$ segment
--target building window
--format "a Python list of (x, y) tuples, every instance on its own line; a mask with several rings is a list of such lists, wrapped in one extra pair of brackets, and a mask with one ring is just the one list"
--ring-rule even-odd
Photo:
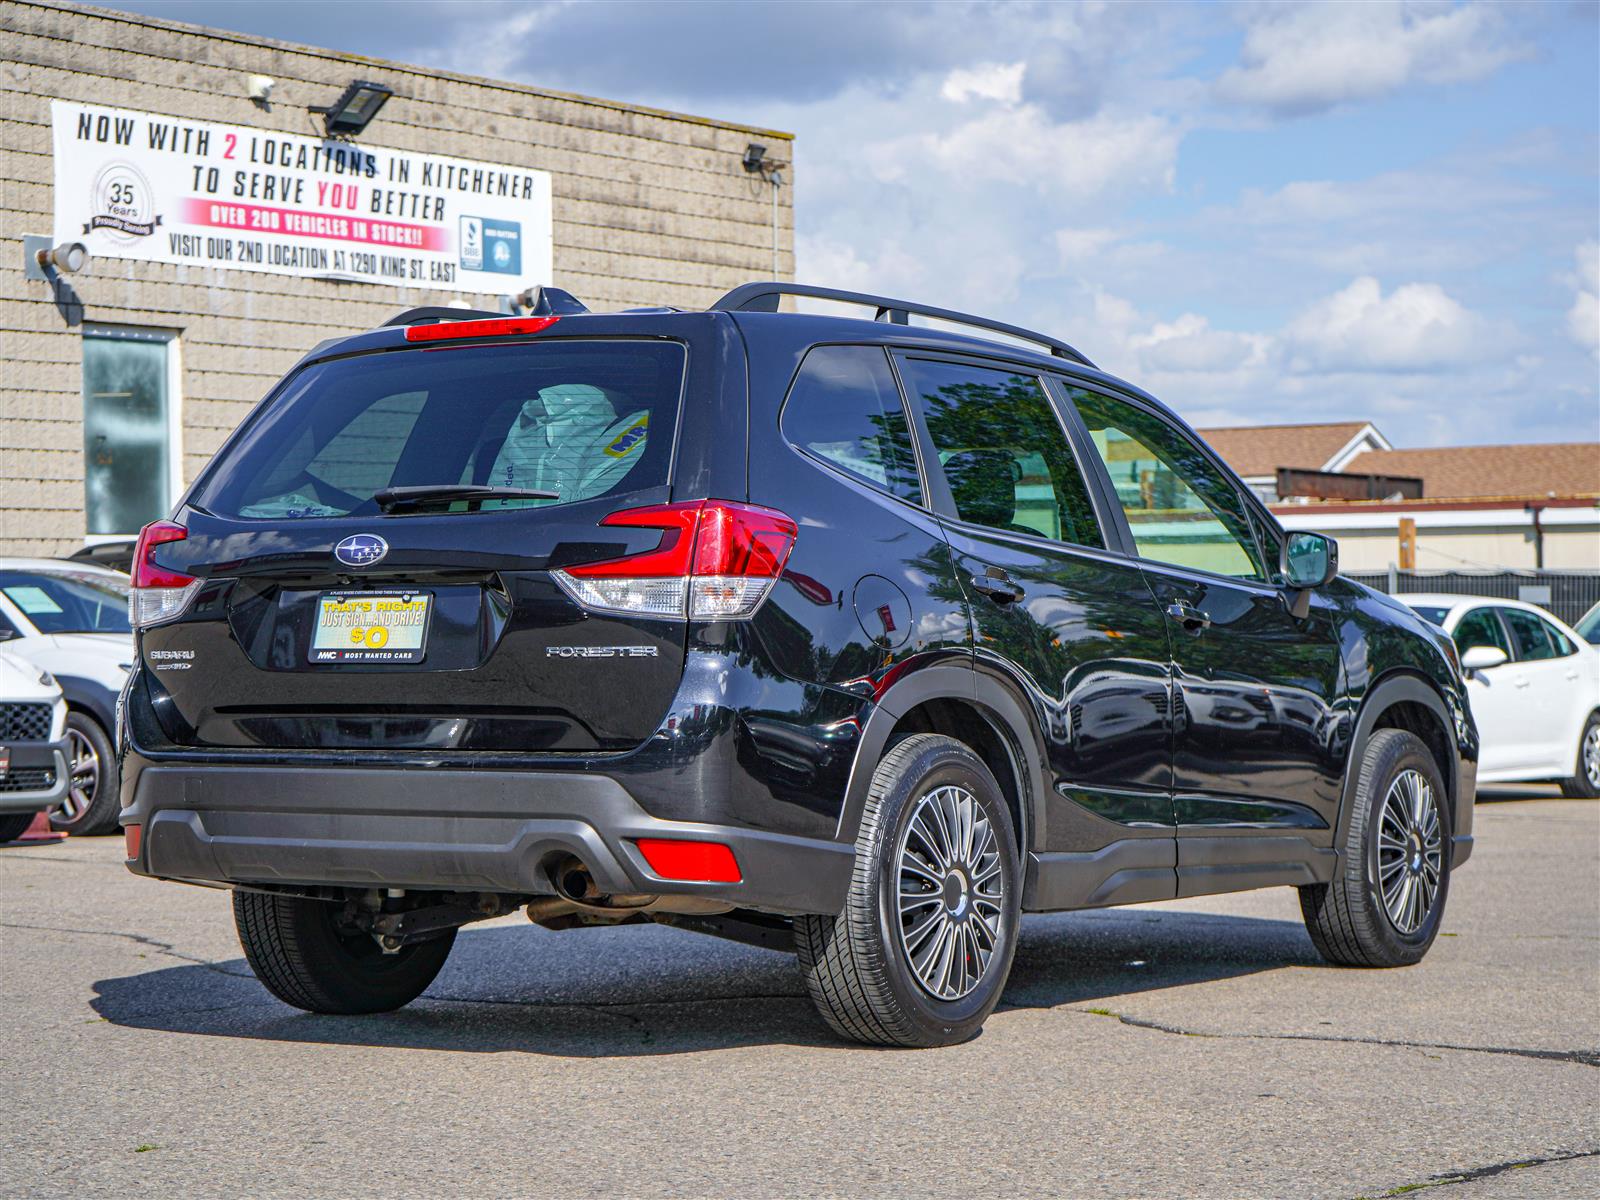
[(91, 537), (134, 534), (145, 524), (166, 516), (181, 482), (178, 433), (178, 348), (174, 332), (121, 326), (86, 326), (83, 347), (86, 533)]

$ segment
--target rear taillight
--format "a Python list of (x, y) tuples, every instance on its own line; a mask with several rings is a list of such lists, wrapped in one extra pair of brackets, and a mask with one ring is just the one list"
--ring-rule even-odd
[(171, 522), (159, 521), (146, 525), (139, 535), (131, 568), (131, 587), (129, 595), (130, 622), (136, 628), (146, 627), (181, 615), (200, 585), (200, 579), (161, 567), (152, 561), (151, 554), (157, 545), (187, 539), (187, 528)]
[(599, 611), (682, 619), (746, 619), (754, 615), (781, 574), (798, 532), (794, 520), (774, 510), (726, 501), (709, 500), (625, 510), (608, 515), (600, 524), (664, 530), (660, 543), (651, 550), (621, 558), (551, 572), (556, 581), (580, 606)]

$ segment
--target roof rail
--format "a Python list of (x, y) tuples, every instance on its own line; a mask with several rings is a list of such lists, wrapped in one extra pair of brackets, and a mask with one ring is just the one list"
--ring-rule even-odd
[(910, 313), (1002, 334), (1048, 348), (1052, 355), (1092, 367), (1094, 363), (1069, 344), (1043, 334), (978, 316), (897, 299), (836, 289), (778, 281), (748, 283), (735, 288), (710, 306), (711, 310), (729, 311), (776, 312), (782, 296), (801, 296), (855, 304), (876, 309), (875, 320), (908, 326)]
[(384, 323), (383, 327), (406, 326), (434, 322), (504, 318), (507, 313), (440, 306), (426, 306), (405, 310)]

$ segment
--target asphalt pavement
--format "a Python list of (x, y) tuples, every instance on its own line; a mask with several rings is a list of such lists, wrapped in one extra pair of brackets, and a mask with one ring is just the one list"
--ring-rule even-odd
[(1028, 919), (1005, 1002), (975, 1041), (946, 1051), (882, 1051), (838, 1043), (811, 1009), (792, 957), (659, 927), (548, 932), (513, 917), (464, 930), (446, 969), (423, 999), (398, 1014), (361, 1018), (314, 1017), (281, 1005), (254, 981), (237, 946), (227, 893), (137, 879), (123, 870), (119, 838), (0, 849), (0, 1196), (504, 1197), (761, 1196), (1382, 1197), (1424, 1189), (1443, 1200), (1600, 1195), (1600, 803), (1490, 792), (1477, 811), (1478, 852), (1453, 882), (1442, 935), (1422, 965), (1392, 972), (1328, 968), (1315, 957), (1291, 889)]

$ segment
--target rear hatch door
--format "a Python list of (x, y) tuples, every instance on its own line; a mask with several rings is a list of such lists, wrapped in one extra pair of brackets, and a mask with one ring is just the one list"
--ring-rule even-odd
[(204, 580), (184, 617), (142, 631), (141, 650), (164, 731), (178, 744), (267, 748), (605, 753), (630, 749), (651, 735), (675, 695), (684, 661), (685, 625), (679, 620), (590, 612), (577, 605), (552, 579), (551, 569), (645, 551), (662, 538), (660, 530), (601, 527), (607, 513), (670, 500), (676, 435), (688, 377), (689, 345), (675, 338), (548, 337), (426, 344), (346, 355), (300, 367), (227, 444), (196, 486), (180, 516), (188, 535), (155, 548), (160, 564)]

